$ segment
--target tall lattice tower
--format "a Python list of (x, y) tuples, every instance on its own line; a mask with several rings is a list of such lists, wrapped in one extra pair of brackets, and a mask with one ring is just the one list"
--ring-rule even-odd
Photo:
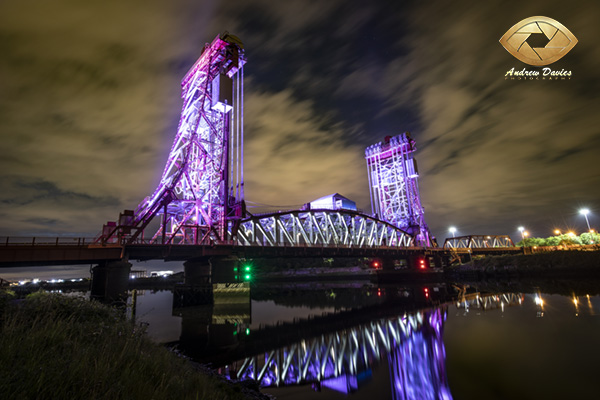
[(182, 90), (183, 106), (178, 129), (160, 183), (152, 195), (145, 198), (134, 211), (128, 210), (121, 214), (118, 222), (110, 222), (104, 226), (101, 238), (102, 242), (134, 243), (143, 240), (147, 243), (182, 243), (207, 244), (229, 240), (245, 211), (243, 181), (243, 67), (246, 61), (242, 41), (226, 32), (206, 45), (200, 57), (182, 80)]
[(367, 165), (371, 199), (372, 211), (378, 218), (388, 222), (414, 236), (417, 245), (424, 246), (433, 246), (434, 244), (424, 219), (424, 211), (421, 205), (418, 187), (418, 171), (416, 161), (413, 157), (413, 153), (416, 149), (415, 143), (408, 132), (396, 136), (387, 138), (382, 142), (370, 146), (366, 149), (365, 154)]

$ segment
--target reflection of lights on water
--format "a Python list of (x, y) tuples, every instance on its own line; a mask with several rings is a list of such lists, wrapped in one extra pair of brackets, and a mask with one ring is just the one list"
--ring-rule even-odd
[(544, 301), (539, 293), (535, 295), (535, 304), (537, 305), (537, 309), (536, 316), (540, 318), (544, 316)]
[(590, 314), (592, 315), (594, 314), (593, 310), (593, 306), (591, 302), (590, 296), (588, 293), (586, 296), (589, 309), (590, 309)]
[(543, 308), (544, 304), (544, 302), (542, 298), (538, 295), (536, 295), (535, 298), (535, 304)]

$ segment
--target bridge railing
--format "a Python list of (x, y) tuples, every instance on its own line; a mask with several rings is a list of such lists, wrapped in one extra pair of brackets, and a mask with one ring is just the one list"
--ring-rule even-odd
[(54, 245), (59, 246), (68, 245), (79, 246), (92, 244), (94, 241), (94, 237), (38, 237), (4, 236), (0, 236), (0, 246), (9, 246), (26, 245), (35, 246), (49, 246)]

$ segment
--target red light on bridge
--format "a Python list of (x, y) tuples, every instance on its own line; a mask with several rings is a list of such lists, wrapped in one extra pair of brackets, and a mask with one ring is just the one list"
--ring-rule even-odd
[(419, 261), (420, 265), (420, 269), (424, 269), (426, 268), (425, 261), (424, 259), (420, 259)]

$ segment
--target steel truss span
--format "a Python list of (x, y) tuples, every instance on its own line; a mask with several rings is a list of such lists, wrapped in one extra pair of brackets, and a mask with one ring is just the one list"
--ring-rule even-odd
[(227, 240), (227, 225), (243, 217), (243, 185), (243, 66), (246, 61), (241, 40), (225, 32), (206, 45), (200, 57), (182, 80), (182, 91), (183, 105), (178, 130), (171, 149), (159, 184), (154, 193), (143, 200), (134, 211), (128, 210), (121, 214), (118, 223), (110, 222), (104, 226), (101, 238), (102, 243), (132, 243), (145, 235), (144, 241), (162, 244), (180, 243), (193, 244), (207, 244)]
[(231, 233), (239, 245), (248, 246), (331, 246), (376, 247), (409, 247), (414, 246), (414, 240), (411, 235), (387, 222), (379, 220), (361, 213), (348, 210), (321, 210), (299, 211), (292, 211), (255, 216), (242, 220), (237, 231)]
[(456, 249), (465, 248), (474, 248), (478, 249), (493, 248), (505, 248), (509, 247), (514, 248), (514, 244), (511, 238), (507, 235), (469, 235), (467, 236), (463, 236), (446, 239), (443, 247), (446, 249), (452, 248)]
[(421, 312), (405, 316), (379, 320), (352, 328), (303, 341), (253, 357), (245, 358), (238, 370), (233, 364), (227, 367), (240, 379), (255, 379), (262, 387), (295, 385), (318, 382), (325, 386), (340, 390), (357, 390), (357, 376), (371, 369), (373, 365), (386, 356), (390, 358), (392, 381), (392, 389), (395, 398), (406, 398), (406, 392), (414, 394), (408, 398), (451, 398), (447, 382), (445, 367), (445, 352), (442, 336), (446, 311), (441, 309), (431, 311)]

